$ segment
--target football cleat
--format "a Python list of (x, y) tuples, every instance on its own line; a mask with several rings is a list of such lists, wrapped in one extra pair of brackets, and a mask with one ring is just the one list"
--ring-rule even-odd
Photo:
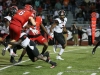
[(60, 60), (64, 60), (65, 59), (61, 58), (61, 56), (56, 56), (56, 59)]
[(4, 56), (6, 51), (5, 48), (2, 50), (2, 55)]
[(57, 64), (56, 62), (52, 62), (51, 66), (52, 65), (50, 68), (54, 68), (58, 65)]
[(15, 63), (16, 63), (18, 62), (13, 59), (10, 59), (10, 62), (14, 64)]
[(93, 48), (92, 53), (94, 55), (96, 50), (97, 49)]

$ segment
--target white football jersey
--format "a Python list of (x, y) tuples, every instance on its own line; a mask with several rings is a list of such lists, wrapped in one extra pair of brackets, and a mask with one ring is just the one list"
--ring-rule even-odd
[(67, 20), (66, 16), (64, 19), (64, 21), (63, 21), (59, 18), (54, 19), (56, 20), (60, 23), (57, 25), (56, 24), (56, 28), (55, 26), (54, 31), (58, 33), (62, 33), (63, 29), (63, 27), (65, 27)]
[(23, 32), (22, 34), (21, 32), (20, 39), (22, 39), (21, 45), (24, 49), (25, 48), (29, 45), (30, 41), (30, 39), (26, 36), (27, 34)]

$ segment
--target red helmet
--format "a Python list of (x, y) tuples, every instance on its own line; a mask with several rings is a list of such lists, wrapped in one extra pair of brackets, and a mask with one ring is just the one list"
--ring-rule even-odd
[(26, 10), (32, 11), (33, 9), (33, 7), (31, 5), (27, 4), (26, 4), (24, 8)]

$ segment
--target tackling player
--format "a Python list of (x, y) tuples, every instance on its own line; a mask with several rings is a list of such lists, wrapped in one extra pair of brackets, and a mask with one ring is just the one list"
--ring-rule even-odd
[(9, 43), (11, 44), (18, 45), (20, 44), (26, 51), (28, 55), (28, 56), (31, 60), (32, 61), (34, 62), (39, 59), (51, 64), (51, 67), (49, 68), (52, 68), (56, 67), (57, 63), (56, 65), (56, 62), (54, 62), (47, 58), (49, 57), (49, 52), (46, 52), (42, 55), (43, 54), (39, 54), (39, 52), (37, 48), (36, 47), (35, 43), (27, 37), (27, 34), (23, 32), (23, 34), (22, 32), (20, 38), (17, 42), (13, 41)]

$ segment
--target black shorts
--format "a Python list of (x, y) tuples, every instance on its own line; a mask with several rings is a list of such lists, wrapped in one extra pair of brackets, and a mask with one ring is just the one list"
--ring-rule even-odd
[(59, 44), (64, 45), (65, 44), (65, 40), (63, 34), (64, 33), (60, 33), (54, 32), (54, 37), (57, 41)]
[[(36, 47), (35, 43), (33, 41), (30, 41), (30, 46), (27, 46), (26, 51), (27, 52), (29, 58), (31, 59), (31, 61), (33, 61), (34, 62), (35, 60), (34, 60), (34, 57), (37, 57), (39, 55), (39, 52), (38, 49)], [(34, 47), (34, 49), (31, 49), (32, 46)], [(30, 47), (31, 46), (31, 47)]]

